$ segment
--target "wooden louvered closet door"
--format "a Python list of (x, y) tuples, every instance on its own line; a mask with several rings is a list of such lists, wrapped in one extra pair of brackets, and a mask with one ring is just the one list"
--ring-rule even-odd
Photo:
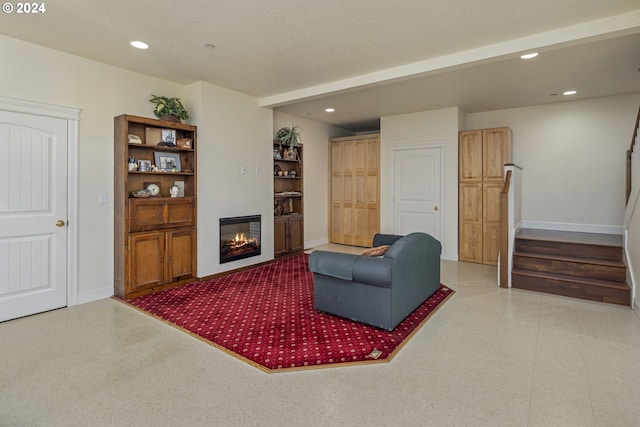
[(379, 161), (380, 153), (379, 134), (330, 139), (330, 169), (331, 183), (329, 240), (333, 243), (345, 244), (357, 246), (370, 246), (374, 235), (379, 232)]

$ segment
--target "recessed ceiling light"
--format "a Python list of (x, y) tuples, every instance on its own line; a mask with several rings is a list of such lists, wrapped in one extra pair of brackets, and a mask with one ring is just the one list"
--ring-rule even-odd
[(130, 44), (132, 46), (139, 49), (148, 49), (149, 47), (149, 45), (141, 41), (131, 41)]
[(563, 91), (563, 95), (568, 96), (576, 94), (578, 92), (575, 90), (569, 90), (564, 92)]
[(537, 52), (532, 52), (532, 53), (521, 55), (521, 59), (529, 59), (534, 58), (539, 55), (538, 54)]
[(335, 111), (335, 109), (331, 107), (329, 107), (325, 109), (325, 112), (331, 113)]

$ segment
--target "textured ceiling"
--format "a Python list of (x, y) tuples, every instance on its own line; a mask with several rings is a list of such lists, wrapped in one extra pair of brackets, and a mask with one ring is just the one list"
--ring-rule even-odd
[[(308, 89), (347, 79), (360, 90), (417, 77), (422, 87), (439, 87), (477, 77), (458, 70), (478, 68), (479, 78), (487, 79), (486, 61), (498, 65), (509, 58), (493, 58), (486, 46), (500, 46), (508, 41), (526, 38), (578, 25), (574, 35), (556, 34), (558, 41), (549, 36), (530, 39), (548, 50), (557, 50), (556, 42), (561, 40), (563, 48), (574, 37), (581, 44), (640, 32), (640, 5), (637, 0), (557, 0), (553, 2), (524, 0), (324, 0), (284, 0), (264, 1), (198, 0), (173, 2), (142, 0), (132, 1), (58, 0), (46, 3), (46, 13), (37, 15), (0, 14), (0, 34), (180, 83), (202, 80), (265, 99), (262, 105), (287, 107), (291, 113), (305, 114), (304, 109), (294, 110), (290, 105), (318, 97), (333, 96), (350, 88), (342, 84), (337, 92), (329, 88), (304, 93)], [(378, 79), (374, 84), (358, 84), (359, 77), (463, 52), (482, 52), (482, 61), (467, 60), (461, 56), (456, 67), (446, 67), (433, 74), (454, 73), (429, 82), (423, 74)], [(639, 21), (618, 31), (605, 20), (616, 15)], [(468, 99), (462, 93), (457, 96), (470, 105), (500, 106), (496, 102)], [(127, 44), (132, 40), (143, 40), (152, 46), (147, 52), (134, 49)], [(347, 124), (352, 121), (338, 112), (333, 118), (314, 117), (322, 121)], [(379, 112), (401, 111), (390, 105), (378, 105)], [(580, 25), (590, 22), (594, 31), (581, 33)], [(382, 89), (378, 87), (371, 95), (379, 104)], [(405, 80), (400, 87), (410, 97), (412, 91)], [(216, 49), (204, 49), (205, 42), (214, 44)], [(630, 53), (637, 61), (638, 49), (632, 48)], [(358, 109), (352, 94), (350, 108)], [(408, 98), (406, 105), (419, 104)], [(588, 38), (600, 31), (600, 37)], [(640, 66), (636, 60), (634, 72)], [(538, 70), (538, 77), (546, 72)]]

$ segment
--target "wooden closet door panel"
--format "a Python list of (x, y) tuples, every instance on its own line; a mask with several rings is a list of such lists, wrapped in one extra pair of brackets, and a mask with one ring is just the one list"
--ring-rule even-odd
[(352, 245), (354, 238), (353, 221), (354, 199), (354, 174), (353, 157), (354, 145), (352, 141), (342, 142), (342, 156), (343, 176), (342, 199), (342, 220), (341, 224), (342, 238), (342, 243)]
[(482, 207), (483, 197), (482, 184), (478, 183), (461, 183), (459, 190), (460, 219), (459, 232), (460, 236), (459, 253), (459, 260), (463, 261), (481, 263), (483, 246), (482, 242), (483, 234), (483, 211)]
[(352, 180), (353, 202), (352, 223), (353, 239), (351, 244), (358, 246), (362, 246), (366, 245), (365, 238), (365, 232), (366, 228), (365, 224), (366, 196), (365, 192), (366, 182), (366, 144), (364, 140), (357, 140), (352, 142), (352, 154), (351, 161), (353, 181)]
[(330, 224), (329, 239), (331, 243), (343, 244), (342, 229), (343, 196), (344, 184), (344, 180), (342, 166), (342, 145), (338, 142), (331, 142), (331, 179), (330, 210), (329, 214)]
[(342, 228), (342, 208), (341, 203), (332, 203), (330, 207), (330, 242), (335, 243), (342, 244), (343, 240), (341, 226)]
[(342, 143), (338, 142), (332, 142), (330, 146), (331, 154), (331, 167), (332, 173), (337, 173), (342, 174), (343, 168), (343, 152), (342, 147), (343, 149)]
[(459, 133), (459, 177), (460, 181), (481, 180), (483, 172), (483, 161), (482, 157), (483, 153), (482, 144), (482, 133), (481, 129), (476, 131), (467, 131)]
[(497, 128), (493, 129), (487, 129), (482, 131), (483, 135), (483, 176), (484, 180), (503, 180), (504, 164), (511, 162), (510, 135), (511, 131), (507, 128)]
[(338, 138), (330, 142), (331, 167), (330, 225), (329, 237), (332, 242), (362, 246), (370, 246), (374, 236), (379, 230), (379, 135), (375, 136)]
[(345, 204), (345, 209), (342, 210), (341, 226), (342, 232), (342, 244), (352, 245), (354, 240), (354, 236), (353, 221), (354, 223), (353, 214), (354, 210), (350, 207), (347, 208)]
[(366, 239), (366, 200), (365, 196), (366, 192), (366, 177), (363, 170), (358, 169), (354, 178), (354, 191), (353, 214), (353, 244), (357, 246), (365, 246), (368, 244), (365, 239)]
[(380, 229), (379, 219), (380, 213), (379, 188), (379, 164), (380, 160), (379, 137), (377, 137), (366, 140), (366, 175), (367, 173), (365, 188), (366, 193), (365, 197), (366, 201), (366, 223), (365, 236), (366, 246), (370, 246), (376, 233), (379, 233)]
[(483, 241), (482, 262), (485, 264), (497, 265), (500, 240), (500, 196), (503, 186), (503, 182), (497, 182), (493, 183), (487, 183), (483, 184), (483, 201), (482, 205), (483, 215)]

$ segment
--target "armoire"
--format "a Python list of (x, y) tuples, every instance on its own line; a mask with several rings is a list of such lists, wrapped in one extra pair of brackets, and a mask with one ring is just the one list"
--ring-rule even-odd
[(371, 246), (374, 235), (380, 231), (380, 203), (379, 199), (380, 175), (380, 134), (367, 134), (355, 136), (329, 139), (330, 178), (329, 231), (329, 242), (357, 246)]
[(512, 162), (512, 131), (506, 127), (464, 131), (459, 133), (459, 261), (496, 265), (498, 260), (500, 236), (500, 195), (504, 184), (503, 179), (504, 165)]

